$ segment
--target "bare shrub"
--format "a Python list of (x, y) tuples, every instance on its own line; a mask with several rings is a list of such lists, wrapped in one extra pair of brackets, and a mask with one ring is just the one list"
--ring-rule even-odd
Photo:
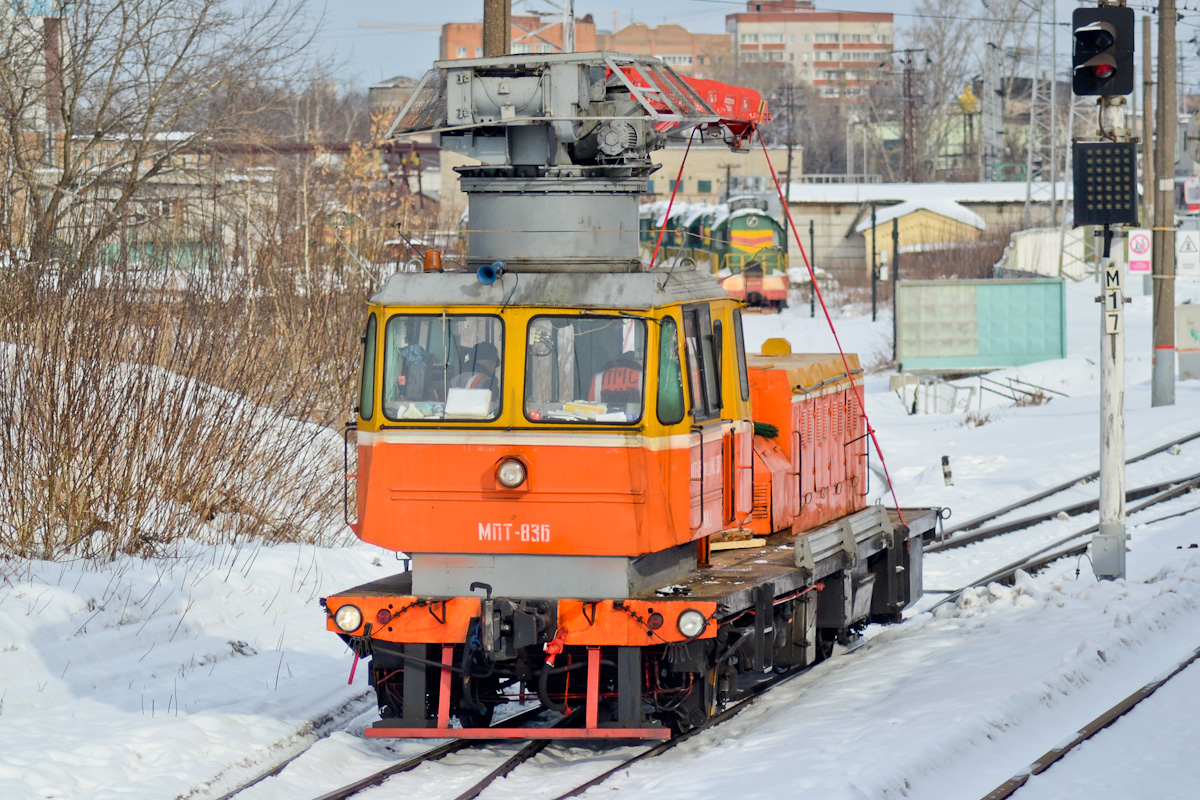
[(249, 271), (121, 272), (73, 264), (71, 281), (55, 267), (23, 267), (0, 274), (0, 383), (8, 389), (0, 395), (0, 551), (23, 557), (54, 558), (75, 555), (106, 558), (121, 553), (153, 554), (185, 536), (213, 542), (248, 534), (266, 541), (321, 540), (340, 531), (342, 443), (335, 429), (352, 397), (363, 299), (370, 289), (357, 267), (333, 262), (307, 272), (280, 266), (298, 260), (281, 247), (278, 260)]
[(1040, 406), (1049, 403), (1052, 397), (1042, 390), (1039, 389), (1021, 394), (1014, 403), (1014, 407), (1029, 407)]
[(897, 363), (892, 356), (890, 343), (880, 345), (869, 353), (863, 366), (867, 374), (878, 374), (888, 372), (893, 372), (897, 370)]
[(960, 423), (960, 427), (976, 428), (989, 423), (993, 421), (991, 414), (980, 410), (971, 410), (966, 413)]

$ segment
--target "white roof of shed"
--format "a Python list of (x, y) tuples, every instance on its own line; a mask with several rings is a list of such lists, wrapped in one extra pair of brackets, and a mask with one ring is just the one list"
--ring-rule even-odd
[[(952, 200), (942, 199), (938, 200), (909, 201), (876, 210), (876, 226), (921, 210), (926, 210), (982, 230), (986, 230), (986, 223), (982, 217), (964, 206)], [(871, 228), (870, 216), (866, 215), (863, 220), (856, 225), (855, 230), (860, 233)]]
[[(840, 184), (828, 183), (792, 183), (789, 194), (790, 203), (854, 204), (876, 202), (923, 202), (949, 199), (959, 203), (980, 202), (1024, 202), (1026, 195), (1026, 182), (865, 183)], [(1033, 186), (1032, 197), (1040, 199), (1050, 197), (1050, 183), (1040, 183)], [(1055, 186), (1054, 198), (1061, 201), (1064, 196), (1071, 197), (1070, 188), (1061, 180)]]

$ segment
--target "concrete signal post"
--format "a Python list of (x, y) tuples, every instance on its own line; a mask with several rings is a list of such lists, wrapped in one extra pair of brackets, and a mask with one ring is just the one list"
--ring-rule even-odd
[(1101, 306), (1100, 494), (1099, 501), (1100, 525), (1091, 545), (1091, 562), (1097, 579), (1124, 579), (1127, 538), (1125, 513), (1124, 348), (1125, 270), (1120, 247), (1113, 249), (1113, 236), (1122, 236), (1125, 227), (1138, 224), (1139, 199), (1137, 195), (1137, 146), (1125, 119), (1126, 95), (1133, 91), (1134, 13), (1122, 4), (1077, 9), (1073, 15), (1073, 94), (1097, 97), (1097, 129), (1092, 136), (1073, 142), (1072, 153), (1074, 172), (1074, 225), (1098, 225), (1103, 235), (1103, 292), (1097, 299)]

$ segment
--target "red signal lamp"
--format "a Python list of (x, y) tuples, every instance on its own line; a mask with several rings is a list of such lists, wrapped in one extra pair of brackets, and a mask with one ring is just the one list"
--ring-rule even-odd
[(1114, 66), (1105, 64), (1101, 64), (1096, 66), (1093, 71), (1094, 76), (1101, 80), (1109, 79), (1116, 71)]

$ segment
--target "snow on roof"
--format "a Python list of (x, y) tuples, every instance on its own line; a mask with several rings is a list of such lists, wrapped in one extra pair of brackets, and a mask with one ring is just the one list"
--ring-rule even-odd
[(716, 214), (722, 206), (703, 203), (690, 204), (683, 219), (683, 225), (689, 227), (699, 218), (707, 214)]
[[(920, 210), (926, 210), (982, 230), (986, 230), (986, 223), (981, 216), (953, 200), (942, 199), (938, 200), (909, 201), (877, 210), (875, 217), (877, 226)], [(855, 230), (861, 233), (871, 227), (871, 220), (869, 215), (856, 225)]]
[[(848, 204), (878, 202), (930, 201), (949, 199), (960, 203), (983, 202), (1024, 202), (1027, 192), (1026, 182), (983, 182), (943, 183), (912, 183), (792, 184), (789, 192), (790, 204), (811, 203)], [(1035, 184), (1031, 193), (1033, 197), (1050, 197), (1050, 183)], [(1054, 197), (1061, 200), (1064, 196), (1071, 197), (1070, 188), (1062, 181), (1056, 183)]]

